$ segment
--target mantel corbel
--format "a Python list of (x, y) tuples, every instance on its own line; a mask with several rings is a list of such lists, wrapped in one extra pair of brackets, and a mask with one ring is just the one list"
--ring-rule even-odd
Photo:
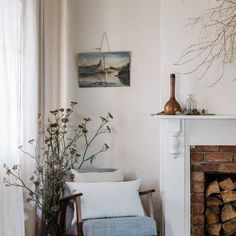
[(175, 159), (177, 158), (181, 151), (180, 149), (181, 145), (181, 141), (182, 125), (182, 121), (178, 119), (179, 120), (168, 120), (168, 130), (169, 148), (169, 153), (171, 157)]

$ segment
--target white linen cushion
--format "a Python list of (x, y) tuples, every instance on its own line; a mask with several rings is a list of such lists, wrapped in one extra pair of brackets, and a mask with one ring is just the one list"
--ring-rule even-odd
[(112, 171), (101, 171), (104, 169), (92, 170), (90, 168), (88, 172), (79, 172), (82, 170), (79, 170), (71, 169), (71, 171), (74, 176), (74, 182), (114, 182), (123, 181), (123, 171), (119, 169), (112, 169)]
[[(66, 182), (72, 194), (83, 193), (83, 195), (81, 198), (81, 203), (82, 219), (113, 217), (136, 216), (144, 216), (144, 212), (138, 192), (141, 181), (140, 179), (136, 179), (138, 180), (123, 182), (110, 182), (88, 183)], [(72, 221), (72, 225), (76, 223), (76, 213), (74, 210), (74, 217)]]

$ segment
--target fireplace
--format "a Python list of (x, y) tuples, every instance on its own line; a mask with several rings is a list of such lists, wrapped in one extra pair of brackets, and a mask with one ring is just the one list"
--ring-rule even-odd
[(236, 235), (236, 168), (235, 164), (236, 162), (236, 146), (196, 146), (191, 148), (191, 236), (216, 235), (224, 236), (227, 235)]
[[(160, 120), (160, 132), (161, 138), (160, 151), (160, 191), (161, 189), (162, 222), (161, 235), (170, 236), (209, 236), (206, 225), (207, 221), (205, 217), (207, 202), (205, 198), (205, 192), (208, 185), (215, 180), (219, 183), (230, 178), (233, 182), (235, 181), (236, 167), (236, 116), (157, 116)], [(211, 193), (211, 197), (220, 197), (221, 193)], [(222, 229), (220, 229), (220, 236), (224, 235)], [(195, 181), (194, 185), (190, 181)]]

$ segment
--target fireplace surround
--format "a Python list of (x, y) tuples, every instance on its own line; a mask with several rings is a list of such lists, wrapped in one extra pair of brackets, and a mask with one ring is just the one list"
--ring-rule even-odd
[[(161, 191), (162, 219), (162, 227), (161, 229), (162, 235), (169, 236), (174, 236), (178, 235), (185, 236), (196, 236), (192, 234), (191, 225), (191, 168), (190, 151), (192, 146), (236, 146), (236, 116), (221, 116), (217, 115), (211, 116), (166, 116), (157, 116), (160, 120), (160, 133), (161, 137), (160, 152), (160, 187)], [(228, 164), (227, 169), (234, 171), (233, 167), (236, 163), (233, 156), (233, 162)], [(214, 164), (220, 166), (218, 162)], [(213, 163), (208, 164), (213, 165)]]

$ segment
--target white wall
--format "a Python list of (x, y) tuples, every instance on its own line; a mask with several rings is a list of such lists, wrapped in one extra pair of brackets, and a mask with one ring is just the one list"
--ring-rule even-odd
[[(94, 0), (68, 1), (68, 24), (69, 28), (68, 33), (69, 37), (68, 41), (69, 47), (68, 70), (68, 90), (67, 99), (77, 99), (80, 103), (80, 114), (94, 116), (105, 113), (109, 110), (114, 116), (114, 133), (111, 144), (112, 148), (108, 158), (101, 161), (105, 164), (117, 166), (124, 169), (129, 174), (136, 175), (149, 178), (150, 171), (158, 168), (158, 154), (156, 146), (158, 142), (158, 127), (155, 121), (150, 117), (150, 113), (157, 111), (159, 106), (159, 73), (160, 69), (159, 28), (159, 6), (158, 1), (150, 0), (148, 4), (141, 0), (125, 0), (127, 1), (107, 0), (100, 1)], [(78, 88), (76, 65), (74, 61), (77, 52), (83, 52), (96, 51), (95, 48), (100, 46), (101, 36), (106, 30), (112, 51), (129, 50), (132, 52), (131, 78), (131, 88), (93, 88), (83, 89)]]
[[(78, 117), (89, 116), (94, 119), (108, 112), (112, 113), (114, 117), (112, 124), (112, 135), (104, 139), (111, 147), (109, 151), (96, 159), (93, 165), (101, 167), (113, 167), (123, 169), (127, 179), (142, 178), (142, 188), (155, 188), (158, 192), (159, 186), (159, 122), (149, 114), (159, 111), (160, 95), (160, 26), (160, 2), (155, 0), (63, 0), (59, 3), (47, 1), (46, 21), (46, 90), (46, 108), (51, 110), (50, 103), (54, 106), (58, 104), (67, 105), (71, 100), (79, 102), (78, 111)], [(80, 52), (94, 52), (100, 45), (103, 32), (107, 33), (110, 45), (112, 51), (122, 51), (127, 50), (132, 52), (131, 73), (131, 86), (114, 88), (79, 88), (76, 55)], [(54, 29), (55, 17), (59, 19)], [(159, 205), (155, 199), (155, 208)], [(105, 43), (103, 50), (107, 50)], [(58, 33), (58, 24), (60, 29)]]
[[(120, 168), (124, 170), (127, 179), (142, 177), (144, 188), (150, 187), (159, 188), (159, 124), (158, 120), (151, 118), (150, 113), (161, 111), (169, 95), (169, 74), (174, 71), (185, 71), (188, 66), (178, 67), (173, 66), (184, 49), (198, 39), (200, 27), (185, 28), (184, 26), (188, 23), (187, 19), (198, 15), (210, 6), (214, 6), (216, 0), (163, 0), (160, 5), (160, 0), (60, 0), (47, 0), (46, 5), (46, 108), (51, 110), (51, 106), (66, 105), (72, 100), (79, 101), (78, 117), (88, 116), (94, 118), (109, 111), (115, 116), (112, 125), (113, 134), (105, 139), (111, 146), (110, 151), (97, 159), (94, 164), (98, 166)], [(95, 48), (100, 46), (103, 31), (107, 32), (112, 51), (127, 50), (132, 51), (131, 79), (131, 88), (79, 88), (76, 56), (77, 52), (94, 52)], [(207, 87), (214, 81), (214, 72), (202, 81), (197, 80), (199, 74), (184, 76), (177, 73), (177, 81), (176, 96), (183, 104), (188, 93), (195, 93), (200, 108), (207, 108), (210, 112), (220, 114), (236, 114), (236, 109), (232, 104), (236, 97), (235, 92), (236, 82), (232, 82), (234, 72), (228, 71), (225, 78), (212, 88)]]
[[(161, 74), (162, 82), (161, 87), (162, 97), (161, 101), (163, 105), (169, 96), (169, 73), (173, 71), (184, 72), (190, 70), (190, 65), (187, 65), (179, 67), (172, 65), (177, 61), (184, 49), (193, 44), (198, 42), (201, 26), (184, 27), (189, 23), (188, 19), (199, 16), (204, 13), (205, 10), (216, 5), (217, 1), (213, 0), (205, 1), (207, 0), (163, 0), (161, 6), (161, 52), (162, 57), (161, 60)], [(217, 79), (217, 70), (216, 66), (205, 79), (199, 80), (201, 74), (197, 73), (186, 76), (178, 73), (177, 80), (176, 96), (183, 104), (188, 93), (194, 93), (198, 102), (199, 108), (207, 108), (209, 112), (219, 114), (236, 114), (236, 108), (233, 104), (233, 102), (236, 98), (236, 82), (231, 80), (235, 79), (235, 70), (232, 70), (227, 67), (225, 76), (219, 83), (212, 87), (208, 87)]]

